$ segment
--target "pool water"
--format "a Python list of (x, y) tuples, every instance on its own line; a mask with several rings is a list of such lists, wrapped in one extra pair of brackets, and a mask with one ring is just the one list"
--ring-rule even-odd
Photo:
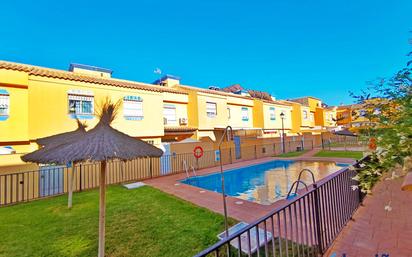
[[(349, 165), (350, 164), (338, 164), (333, 162), (298, 161), (284, 160), (278, 160), (255, 165), (225, 171), (224, 174), (226, 194), (240, 199), (254, 202), (265, 205), (268, 205), (278, 200), (285, 198), (292, 184), (298, 177), (299, 173), (302, 169), (307, 168), (313, 171), (316, 181)], [(214, 173), (209, 175), (193, 177), (180, 181), (183, 183), (202, 188), (208, 190), (221, 193), (221, 173)], [(312, 184), (312, 180), (311, 176), (308, 172), (304, 172), (300, 178), (308, 185)]]

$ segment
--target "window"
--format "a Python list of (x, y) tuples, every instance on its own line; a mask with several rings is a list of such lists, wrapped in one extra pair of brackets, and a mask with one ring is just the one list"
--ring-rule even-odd
[(216, 103), (210, 102), (206, 102), (206, 110), (207, 116), (212, 118), (216, 116), (217, 114), (217, 107)]
[(174, 105), (169, 104), (165, 104), (163, 108), (163, 113), (164, 121), (165, 125), (176, 124), (177, 121), (176, 116), (176, 106)]
[(123, 114), (126, 120), (142, 120), (144, 116), (143, 111), (143, 100), (141, 97), (137, 96), (125, 96), (123, 99)]
[(306, 121), (308, 118), (308, 113), (305, 109), (303, 112), (303, 117)]
[(241, 113), (242, 121), (249, 121), (249, 111), (247, 107), (242, 107), (241, 109)]
[(270, 120), (276, 120), (276, 116), (275, 107), (270, 107), (269, 110), (270, 116)]
[(231, 117), (231, 110), (228, 106), (227, 110), (228, 112), (228, 118), (230, 121)]
[(69, 114), (75, 115), (76, 117), (83, 118), (88, 118), (92, 117), (94, 110), (94, 97), (92, 93), (91, 92), (81, 91), (76, 91), (72, 90), (74, 91), (69, 91), (68, 95), (69, 109)]
[(314, 113), (310, 113), (310, 121), (312, 121), (313, 123), (314, 119)]
[(8, 118), (9, 114), (9, 93), (5, 90), (0, 89), (0, 120), (4, 120)]
[(364, 110), (360, 110), (359, 113), (360, 118), (361, 117), (365, 117), (366, 115), (366, 111)]

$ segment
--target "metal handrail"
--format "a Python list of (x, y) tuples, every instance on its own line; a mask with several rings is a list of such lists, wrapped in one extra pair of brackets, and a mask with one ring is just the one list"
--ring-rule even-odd
[(286, 199), (289, 199), (290, 195), (290, 194), (292, 191), (292, 190), (296, 184), (296, 188), (294, 193), (296, 196), (298, 188), (299, 184), (300, 183), (304, 185), (306, 189), (307, 193), (309, 191), (308, 187), (306, 183), (300, 180), (295, 180), (297, 181), (294, 181), (286, 197)]
[[(301, 181), (301, 176), (304, 171), (306, 171), (310, 173), (312, 178), (312, 184), (316, 184), (316, 182), (314, 174), (310, 169), (306, 168), (305, 168), (301, 170), (298, 176), (298, 179), (296, 180)], [(296, 194), (298, 189), (298, 188), (297, 186), (294, 193)]]
[(189, 178), (190, 178), (190, 176), (188, 170), (188, 166), (186, 160), (181, 161), (183, 162), (183, 167), (185, 171), (186, 177)]
[(194, 177), (198, 177), (197, 176), (195, 169), (193, 165), (191, 165), (192, 172), (194, 175)]

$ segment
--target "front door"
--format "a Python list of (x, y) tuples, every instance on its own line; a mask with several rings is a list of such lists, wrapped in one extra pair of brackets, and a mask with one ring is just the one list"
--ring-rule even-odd
[(236, 159), (240, 159), (241, 157), (241, 143), (240, 136), (234, 136), (235, 152)]
[(42, 166), (40, 167), (39, 186), (39, 193), (40, 197), (50, 196), (53, 195), (60, 194), (64, 193), (64, 172), (65, 166), (60, 166), (48, 165), (46, 166)]
[(170, 144), (168, 143), (163, 143), (163, 146), (165, 151), (161, 158), (160, 157), (161, 163), (161, 174), (164, 175), (169, 174), (171, 171), (171, 157)]

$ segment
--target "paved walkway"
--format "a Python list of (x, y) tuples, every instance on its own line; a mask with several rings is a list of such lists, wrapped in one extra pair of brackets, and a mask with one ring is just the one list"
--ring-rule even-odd
[[(385, 180), (377, 184), (373, 190), (373, 195), (367, 196), (364, 201), (364, 205), (359, 208), (353, 217), (354, 221), (350, 221), (342, 231), (331, 247), (324, 256), (331, 256), (336, 253), (336, 257), (340, 257), (345, 253), (347, 257), (374, 257), (377, 253), (380, 257), (384, 254), (389, 254), (390, 257), (412, 257), (412, 192), (406, 192), (400, 190), (403, 179), (399, 178), (395, 180)], [(392, 211), (386, 211), (384, 207), (390, 203)]]

